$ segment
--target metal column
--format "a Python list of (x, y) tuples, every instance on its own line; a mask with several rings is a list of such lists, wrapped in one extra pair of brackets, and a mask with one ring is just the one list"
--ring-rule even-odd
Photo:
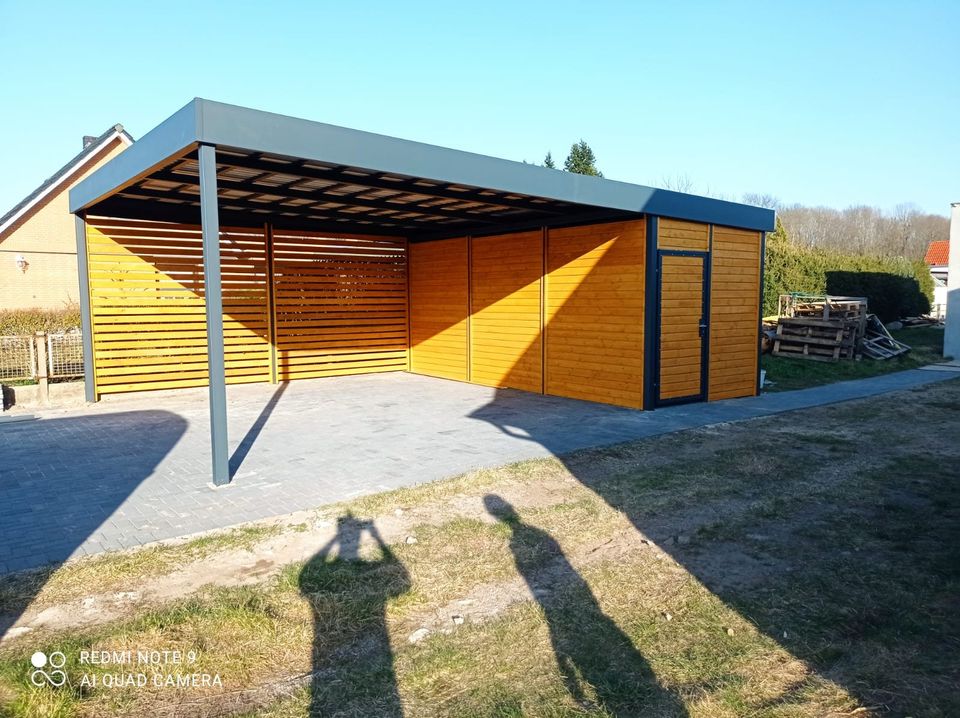
[(202, 236), (209, 380), (209, 396), (212, 466), (212, 483), (218, 486), (228, 484), (230, 480), (227, 427), (223, 320), (216, 165), (215, 146), (202, 144), (198, 147)]
[(85, 398), (87, 402), (96, 402), (98, 399), (95, 382), (92, 320), (89, 284), (89, 275), (88, 256), (86, 236), (86, 224), (83, 216), (78, 213), (75, 217), (77, 255), (83, 355)]

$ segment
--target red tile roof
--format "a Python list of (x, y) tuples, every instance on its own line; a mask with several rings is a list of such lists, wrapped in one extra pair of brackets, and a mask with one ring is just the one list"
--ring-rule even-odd
[(926, 253), (925, 262), (931, 266), (945, 266), (948, 264), (949, 250), (949, 240), (931, 241)]

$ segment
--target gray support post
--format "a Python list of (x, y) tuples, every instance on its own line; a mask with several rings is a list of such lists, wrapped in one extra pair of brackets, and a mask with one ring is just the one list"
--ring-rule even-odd
[(217, 486), (228, 484), (230, 480), (227, 427), (223, 319), (216, 164), (215, 146), (202, 144), (198, 148), (203, 257), (209, 381), (209, 401), (211, 436), (212, 472), (212, 483)]
[(90, 403), (98, 400), (95, 382), (92, 319), (89, 283), (89, 275), (86, 233), (86, 225), (84, 217), (78, 213), (75, 218), (80, 307), (81, 320), (85, 400)]

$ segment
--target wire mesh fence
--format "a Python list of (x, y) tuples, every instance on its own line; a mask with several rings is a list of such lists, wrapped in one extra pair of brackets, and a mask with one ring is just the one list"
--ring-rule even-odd
[(82, 335), (78, 332), (54, 334), (47, 335), (47, 353), (49, 374), (50, 378), (68, 378), (82, 376), (84, 372), (83, 350)]
[(34, 337), (28, 336), (0, 336), (0, 380), (30, 380), (37, 376), (36, 358), (34, 342)]

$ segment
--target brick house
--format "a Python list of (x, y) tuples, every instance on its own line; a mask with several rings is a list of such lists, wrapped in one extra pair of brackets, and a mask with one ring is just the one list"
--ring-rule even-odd
[(132, 144), (134, 139), (118, 123), (98, 137), (85, 136), (82, 151), (19, 203), (0, 218), (0, 310), (37, 308), (58, 309), (77, 302), (79, 293), (74, 218), (68, 210), (68, 190), (81, 180)]

